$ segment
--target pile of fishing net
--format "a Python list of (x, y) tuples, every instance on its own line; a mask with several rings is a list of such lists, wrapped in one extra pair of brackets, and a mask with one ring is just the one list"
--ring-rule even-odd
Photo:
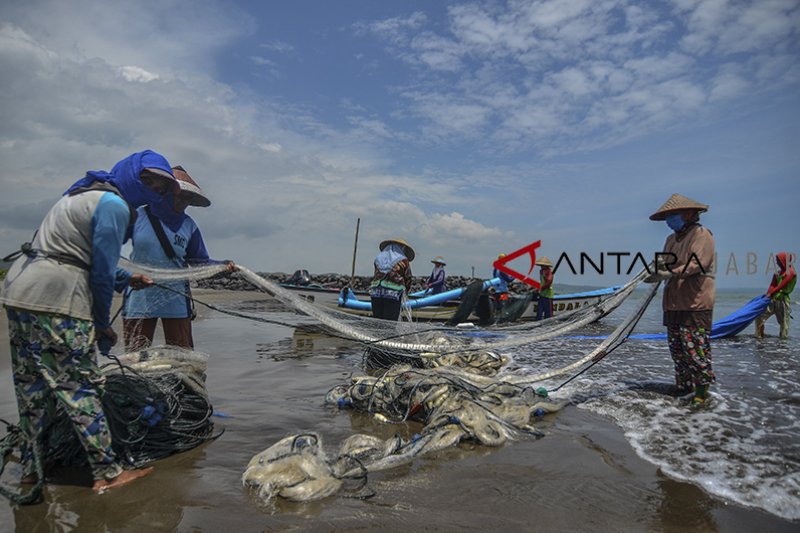
[[(334, 456), (328, 457), (318, 435), (312, 433), (289, 436), (252, 458), (242, 477), (244, 485), (254, 490), (259, 500), (266, 503), (276, 496), (293, 501), (312, 501), (344, 491), (351, 496), (366, 497), (372, 494), (366, 487), (368, 473), (389, 469), (413, 461), (417, 456), (452, 447), (465, 439), (489, 446), (499, 446), (518, 435), (542, 436), (530, 423), (534, 417), (559, 410), (562, 406), (547, 401), (547, 390), (502, 381), (481, 373), (493, 374), (504, 359), (490, 352), (468, 354), (464, 359), (465, 366), (439, 365), (421, 369), (406, 365), (394, 365), (379, 376), (358, 376), (328, 392), (325, 402), (345, 409), (353, 409), (372, 414), (379, 421), (386, 423), (416, 421), (423, 424), (422, 430), (407, 441), (398, 436), (387, 439), (361, 434), (353, 435), (344, 441)], [(453, 355), (450, 362), (458, 362)]]
[[(497, 355), (498, 350), (536, 343), (561, 336), (589, 324), (610, 313), (626, 300), (648, 273), (646, 268), (612, 295), (596, 304), (537, 322), (472, 330), (456, 326), (414, 322), (409, 319), (397, 322), (359, 316), (314, 304), (241, 266), (238, 274), (294, 311), (314, 321), (325, 332), (362, 343), (365, 347), (365, 368), (380, 374), (359, 376), (329, 391), (326, 401), (341, 408), (363, 411), (386, 423), (422, 423), (422, 429), (409, 440), (397, 436), (387, 439), (361, 434), (348, 437), (330, 457), (317, 433), (304, 433), (288, 436), (252, 458), (242, 477), (244, 485), (254, 490), (262, 504), (279, 497), (295, 501), (312, 501), (344, 491), (355, 497), (368, 497), (367, 474), (409, 463), (417, 456), (452, 447), (465, 440), (496, 447), (519, 435), (542, 436), (530, 422), (535, 416), (558, 410), (561, 406), (547, 401), (547, 390), (534, 384), (575, 371), (572, 379), (609, 354), (626, 339), (658, 289), (654, 283), (633, 314), (591, 352), (560, 368), (546, 369), (535, 375), (506, 372), (507, 358)], [(214, 266), (176, 270), (149, 270), (133, 265), (125, 268), (142, 272), (155, 279), (200, 279), (216, 273)], [(298, 321), (217, 308), (197, 301), (229, 315), (297, 327)]]
[[(105, 416), (112, 436), (112, 445), (118, 457), (129, 467), (139, 467), (172, 454), (191, 449), (218, 436), (213, 435), (212, 408), (205, 387), (205, 375), (208, 355), (176, 347), (164, 346), (127, 354), (102, 368), (105, 380), (101, 399)], [(70, 420), (61, 408), (54, 406), (55, 411), (48, 419), (50, 425), (44, 430), (37, 460), (44, 471), (56, 466), (88, 467), (87, 457)], [(6, 436), (0, 442), (0, 449), (3, 453), (0, 472), (4, 470), (6, 457), (18, 448), (23, 438), (17, 427), (9, 426)], [(24, 498), (4, 488), (1, 492), (12, 500), (27, 504), (36, 499), (29, 494)]]
[[(112, 442), (116, 453), (126, 464), (139, 467), (172, 454), (191, 449), (213, 438), (213, 411), (204, 385), (208, 355), (173, 346), (165, 346), (146, 349), (119, 357), (118, 362), (106, 364), (103, 368), (106, 380), (102, 400), (104, 411), (112, 436)], [(49, 438), (44, 447), (46, 460), (58, 460), (63, 464), (85, 464), (86, 458), (69, 420), (61, 416), (52, 431), (47, 432)]]

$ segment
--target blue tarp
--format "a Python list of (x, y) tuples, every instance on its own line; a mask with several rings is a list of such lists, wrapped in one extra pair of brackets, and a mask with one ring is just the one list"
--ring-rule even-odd
[[(751, 300), (741, 308), (720, 320), (712, 324), (711, 338), (715, 339), (731, 337), (736, 335), (742, 331), (754, 321), (759, 315), (763, 313), (769, 303), (770, 299), (767, 295), (760, 295)], [(668, 338), (664, 332), (657, 334), (633, 334), (628, 337), (632, 339), (658, 340)], [(594, 336), (592, 337), (570, 337), (573, 338), (607, 338), (604, 336)]]

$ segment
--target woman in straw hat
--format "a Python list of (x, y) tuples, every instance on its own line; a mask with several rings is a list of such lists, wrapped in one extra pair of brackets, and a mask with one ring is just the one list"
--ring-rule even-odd
[(374, 276), (370, 286), (370, 292), (373, 317), (396, 321), (399, 317), (403, 295), (410, 291), (412, 280), (410, 262), (415, 258), (415, 252), (407, 242), (402, 239), (389, 239), (380, 243), (379, 248), (380, 252), (374, 262)]
[[(137, 211), (138, 216), (132, 232), (133, 250), (131, 256), (133, 261), (161, 268), (183, 268), (190, 265), (217, 262), (210, 259), (201, 233), (196, 223), (185, 211), (188, 206), (208, 207), (211, 203), (201, 188), (181, 166), (175, 166), (172, 170), (180, 188), (178, 195), (169, 194), (164, 203), (140, 207)], [(173, 290), (155, 287), (127, 295), (124, 310), (124, 339), (128, 350), (139, 350), (151, 345), (159, 318), (161, 319), (166, 344), (189, 348), (193, 348), (193, 341), (191, 321), (194, 315), (191, 298), (178, 293), (189, 294), (189, 284), (185, 281), (166, 282)], [(235, 265), (227, 260), (229, 273), (235, 269)]]
[(537, 260), (535, 265), (540, 266), (540, 281), (539, 296), (537, 304), (537, 309), (536, 320), (552, 317), (553, 310), (552, 307), (552, 301), (554, 294), (553, 284), (554, 278), (552, 270), (552, 263), (545, 255), (542, 258)]
[(679, 393), (694, 392), (692, 402), (694, 406), (701, 406), (707, 400), (709, 386), (716, 381), (712, 366), (710, 337), (715, 296), (714, 267), (715, 244), (711, 232), (699, 224), (699, 214), (706, 211), (708, 206), (678, 194), (673, 194), (649, 219), (659, 221), (665, 221), (673, 232), (666, 239), (663, 256), (666, 260), (648, 280), (652, 282), (666, 280), (663, 296), (663, 323), (667, 328), (669, 348), (674, 364), (676, 385)]
[(432, 272), (427, 281), (427, 291), (431, 294), (438, 294), (446, 290), (446, 274), (444, 268), (446, 266), (446, 262), (442, 256), (436, 256), (431, 261), (434, 265)]
[(6, 307), (14, 382), (20, 416), (22, 481), (44, 483), (36, 469), (35, 451), (47, 438), (53, 427), (55, 407), (68, 417), (85, 451), (94, 479), (93, 489), (98, 492), (119, 486), (151, 472), (152, 468), (124, 470), (125, 461), (116, 454), (101, 402), (104, 378), (97, 366), (95, 344), (106, 355), (117, 339), (110, 316), (113, 292), (128, 286), (138, 289), (153, 283), (142, 274), (131, 274), (117, 267), (127, 228), (137, 207), (146, 203), (159, 203), (167, 192), (177, 187), (167, 159), (155, 152), (146, 150), (131, 155), (117, 163), (110, 171), (90, 171), (71, 186), (45, 216), (32, 242), (22, 248), (6, 277), (0, 300)]

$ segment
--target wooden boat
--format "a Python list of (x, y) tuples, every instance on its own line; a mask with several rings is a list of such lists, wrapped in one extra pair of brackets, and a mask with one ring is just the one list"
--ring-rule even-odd
[[(405, 305), (410, 311), (413, 319), (423, 321), (448, 321), (452, 319), (461, 304), (461, 297), (467, 288), (460, 288), (435, 295), (427, 295), (423, 292), (411, 294)], [(615, 294), (622, 286), (616, 286), (607, 288), (576, 293), (555, 295), (553, 299), (553, 315), (575, 310), (595, 304)], [(367, 316), (371, 315), (371, 304), (367, 295), (359, 297), (349, 289), (342, 289), (338, 299), (338, 307), (344, 311)], [(539, 302), (532, 300), (527, 300), (521, 303), (526, 306), (515, 319), (522, 320), (534, 320)], [(500, 279), (494, 278), (483, 282), (482, 288), (485, 293), (480, 297), (486, 301), (485, 291), (500, 283)], [(466, 320), (475, 321), (485, 321), (486, 317), (481, 315), (480, 309), (475, 309)], [(525, 297), (512, 297), (512, 302), (517, 298)]]

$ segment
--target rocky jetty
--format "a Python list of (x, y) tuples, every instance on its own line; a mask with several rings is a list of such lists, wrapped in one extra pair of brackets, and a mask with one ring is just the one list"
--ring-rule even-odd
[[(312, 285), (327, 288), (339, 289), (350, 286), (356, 291), (367, 291), (372, 278), (364, 276), (356, 276), (352, 281), (352, 286), (350, 276), (334, 273), (298, 275), (298, 273), (291, 274), (279, 272), (275, 273), (258, 272), (257, 274), (264, 278), (276, 283), (288, 283), (302, 285)], [(198, 281), (195, 286), (202, 288), (222, 290), (256, 290), (256, 288), (236, 273), (221, 273), (214, 277)], [(447, 276), (447, 289), (465, 287), (475, 279), (463, 276)], [(425, 289), (426, 277), (415, 277), (412, 286), (412, 292)], [(519, 283), (513, 283), (513, 291), (518, 294), (528, 292), (529, 286)]]

